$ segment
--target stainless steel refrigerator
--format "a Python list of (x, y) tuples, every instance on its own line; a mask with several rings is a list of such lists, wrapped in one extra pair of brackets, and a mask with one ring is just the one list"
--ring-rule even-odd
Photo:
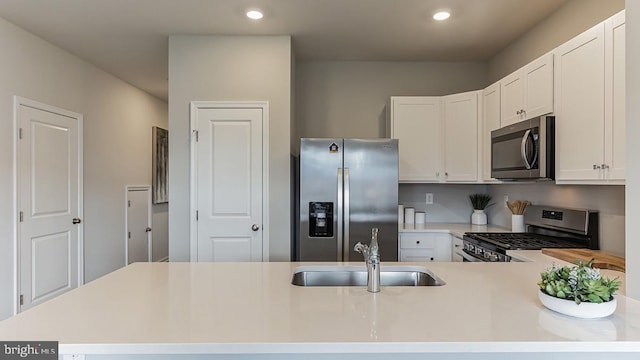
[(300, 217), (297, 250), (299, 261), (361, 261), (363, 256), (352, 249), (357, 242), (370, 243), (371, 229), (375, 227), (379, 228), (378, 239), (382, 261), (397, 261), (398, 255), (398, 141), (394, 139), (316, 139), (302, 138), (301, 142), (300, 161)]

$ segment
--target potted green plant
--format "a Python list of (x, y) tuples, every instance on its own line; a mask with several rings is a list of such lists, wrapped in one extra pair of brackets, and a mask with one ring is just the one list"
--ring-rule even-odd
[(486, 214), (484, 210), (491, 205), (490, 202), (492, 198), (491, 195), (485, 194), (470, 194), (469, 197), (473, 208), (473, 212), (471, 216), (471, 223), (477, 225), (487, 225), (487, 218)]
[(585, 264), (580, 260), (576, 266), (565, 266), (561, 267), (556, 264), (541, 273), (541, 279), (538, 283), (539, 289), (539, 297), (544, 306), (552, 310), (571, 316), (583, 318), (596, 318), (608, 316), (614, 312), (617, 304), (614, 295), (622, 283), (617, 279), (612, 279), (601, 277), (599, 269), (593, 267), (593, 259)]

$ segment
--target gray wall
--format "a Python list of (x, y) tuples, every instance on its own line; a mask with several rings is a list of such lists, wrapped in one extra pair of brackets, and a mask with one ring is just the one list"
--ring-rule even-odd
[[(11, 315), (14, 297), (14, 242), (13, 227), (16, 219), (13, 207), (13, 95), (20, 96), (76, 112), (84, 115), (84, 205), (85, 281), (90, 281), (123, 266), (125, 262), (125, 205), (126, 185), (151, 185), (151, 126), (167, 127), (167, 112), (166, 103), (139, 90), (86, 62), (5, 21), (0, 18), (0, 48), (6, 49), (0, 57), (0, 149), (0, 320)], [(158, 235), (158, 244), (162, 243), (160, 231), (166, 229), (167, 207), (154, 207), (154, 234)], [(155, 256), (164, 257), (167, 253), (167, 247), (162, 250), (154, 249)]]
[[(296, 72), (296, 123), (298, 138), (305, 137), (352, 137), (371, 138), (386, 137), (385, 105), (391, 96), (414, 95), (442, 95), (480, 89), (486, 85), (486, 67), (484, 63), (405, 62), (312, 61), (298, 61)], [(294, 148), (299, 148), (299, 144), (295, 144)]]
[(270, 261), (288, 261), (290, 253), (290, 219), (289, 215), (290, 183), (291, 79), (291, 40), (289, 36), (171, 36), (169, 40), (169, 127), (170, 131), (169, 182), (169, 251), (170, 261), (190, 261), (189, 237), (190, 197), (189, 165), (190, 159), (189, 148), (190, 130), (189, 105), (190, 101), (269, 101), (270, 110), (269, 143), (269, 214)]
[(499, 53), (488, 62), (488, 84), (498, 80), (563, 43), (616, 13), (624, 9), (625, 5), (624, 0), (570, 0), (558, 10)]
[(636, 64), (640, 64), (640, 21), (640, 1), (634, 0), (627, 0), (626, 5), (626, 74), (627, 78), (626, 89), (627, 122), (626, 127), (627, 132), (626, 201), (626, 216), (628, 220), (626, 224), (626, 252), (627, 256), (626, 271), (627, 276), (626, 287), (627, 295), (636, 299), (640, 300), (640, 248), (640, 227), (638, 223), (640, 216), (640, 157), (636, 155), (640, 153), (640, 143), (636, 137), (640, 132), (640, 83), (640, 70)]

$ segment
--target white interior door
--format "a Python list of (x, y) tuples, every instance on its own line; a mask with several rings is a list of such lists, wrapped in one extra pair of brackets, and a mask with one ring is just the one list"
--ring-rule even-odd
[(80, 222), (82, 209), (81, 174), (81, 116), (30, 101), (19, 99), (16, 103), (19, 132), (19, 141), (17, 157), (18, 167), (18, 207), (19, 215), (18, 232), (19, 252), (18, 263), (20, 304), (17, 310), (22, 311), (77, 287), (81, 280), (82, 274), (80, 257), (82, 246), (82, 228)]
[(151, 194), (150, 189), (147, 185), (146, 187), (128, 187), (127, 192), (126, 208), (127, 220), (127, 231), (126, 235), (127, 243), (127, 265), (136, 262), (147, 262), (151, 261), (152, 238), (151, 228)]
[(263, 159), (263, 120), (265, 113), (264, 108), (239, 108), (197, 108), (193, 125), (198, 134), (195, 149), (195, 159), (197, 226), (197, 261), (263, 261), (263, 178), (264, 172)]

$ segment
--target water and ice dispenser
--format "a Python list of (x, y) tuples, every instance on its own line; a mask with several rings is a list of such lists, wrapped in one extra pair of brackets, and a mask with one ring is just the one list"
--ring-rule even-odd
[(334, 237), (334, 228), (333, 230), (334, 219), (333, 202), (309, 202), (309, 237)]

